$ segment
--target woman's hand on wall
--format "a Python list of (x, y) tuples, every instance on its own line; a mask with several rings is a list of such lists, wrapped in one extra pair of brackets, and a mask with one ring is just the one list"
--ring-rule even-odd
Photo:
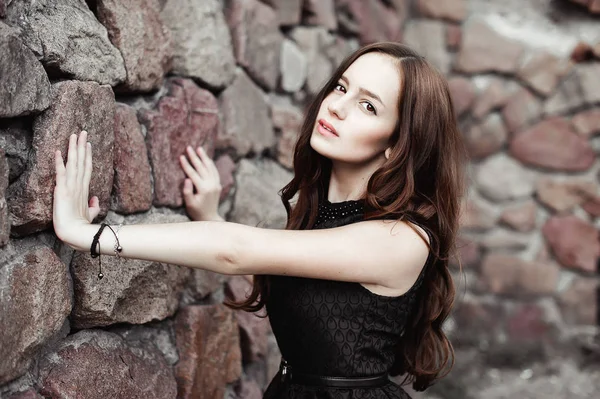
[(67, 161), (65, 166), (60, 150), (55, 151), (55, 161), (56, 181), (53, 204), (53, 224), (56, 236), (71, 246), (77, 237), (78, 227), (90, 224), (100, 211), (99, 200), (95, 196), (89, 199), (89, 188), (92, 171), (92, 150), (91, 145), (87, 140), (87, 132), (82, 131), (79, 136), (75, 134), (71, 135), (68, 148)]
[(219, 200), (222, 188), (218, 171), (212, 159), (210, 158), (201, 146), (195, 151), (191, 146), (187, 146), (187, 156), (180, 156), (180, 163), (187, 176), (184, 182), (183, 191), (183, 196), (188, 214), (193, 221), (223, 221), (224, 219), (219, 216), (218, 211)]

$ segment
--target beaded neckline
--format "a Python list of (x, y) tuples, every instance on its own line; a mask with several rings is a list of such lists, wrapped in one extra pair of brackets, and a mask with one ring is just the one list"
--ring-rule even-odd
[(320, 225), (325, 222), (362, 214), (364, 211), (364, 200), (350, 200), (333, 203), (326, 199), (319, 204), (316, 225)]

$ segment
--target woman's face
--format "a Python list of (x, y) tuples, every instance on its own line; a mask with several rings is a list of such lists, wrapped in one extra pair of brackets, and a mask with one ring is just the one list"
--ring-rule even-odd
[(321, 104), (310, 141), (311, 147), (320, 154), (334, 161), (355, 164), (365, 164), (378, 160), (384, 160), (384, 152), (388, 147), (388, 142), (398, 119), (398, 100), (401, 82), (397, 62), (390, 56), (378, 53), (368, 53), (361, 56), (345, 71), (335, 87), (326, 97)]

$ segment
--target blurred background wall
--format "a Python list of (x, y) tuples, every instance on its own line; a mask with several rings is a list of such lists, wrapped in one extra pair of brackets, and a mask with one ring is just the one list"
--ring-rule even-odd
[(600, 388), (600, 345), (597, 338), (600, 189), (600, 1), (589, 0), (0, 0), (0, 398), (257, 398), (278, 368), (279, 355), (266, 320), (223, 307), (224, 297), (243, 298), (251, 285), (244, 277), (230, 278), (165, 264), (103, 257), (104, 280), (97, 280), (97, 260), (62, 245), (52, 233), (51, 215), (54, 178), (53, 150), (66, 151), (68, 135), (87, 129), (95, 153), (91, 194), (100, 197), (101, 218), (111, 223), (153, 223), (187, 221), (181, 194), (183, 175), (177, 160), (187, 145), (204, 145), (218, 165), (224, 188), (220, 211), (229, 221), (275, 228), (284, 226), (285, 212), (276, 192), (291, 179), (291, 154), (305, 105), (344, 57), (359, 46), (381, 40), (401, 41), (415, 48), (447, 75), (461, 126), (471, 155), (469, 196), (465, 202), (460, 247), (464, 274), (457, 274), (457, 307), (447, 327), (457, 351), (456, 367), (450, 375), (418, 398), (593, 398)]

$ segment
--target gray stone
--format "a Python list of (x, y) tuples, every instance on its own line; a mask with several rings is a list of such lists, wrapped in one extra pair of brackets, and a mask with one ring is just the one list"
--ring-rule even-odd
[(177, 394), (177, 385), (172, 371), (158, 351), (145, 347), (129, 344), (116, 334), (99, 330), (85, 330), (69, 336), (53, 351), (44, 356), (40, 364), (40, 392), (44, 397), (61, 398), (81, 397), (88, 399), (122, 398), (141, 399), (152, 399), (175, 398)]
[(252, 226), (259, 226), (269, 228), (284, 228), (287, 220), (286, 212), (277, 192), (292, 179), (292, 174), (288, 172), (272, 161), (266, 160), (249, 161), (244, 159), (240, 162), (236, 176), (236, 184), (237, 188), (234, 203), (234, 208), (230, 215), (231, 221)]
[(467, 16), (468, 0), (447, 0), (443, 1), (435, 0), (417, 0), (417, 8), (423, 16), (438, 19), (447, 19), (456, 22), (462, 22)]
[(546, 52), (539, 52), (528, 57), (518, 71), (518, 77), (525, 81), (528, 85), (539, 93), (545, 96), (549, 95), (554, 91), (560, 80), (567, 72), (570, 67), (570, 63), (566, 60), (555, 56)]
[(492, 113), (481, 123), (472, 127), (465, 135), (466, 145), (470, 156), (474, 159), (481, 159), (497, 152), (507, 143), (508, 133), (500, 115), (497, 113)]
[[(119, 323), (142, 324), (154, 320), (161, 320), (174, 314), (178, 307), (180, 296), (190, 272), (189, 268), (156, 262), (106, 256), (102, 256), (102, 272), (104, 276), (103, 280), (98, 279), (98, 261), (87, 254), (78, 252), (74, 256), (72, 263), (72, 270), (75, 298), (71, 321), (78, 328), (86, 328), (109, 325)], [(152, 212), (142, 215), (135, 215), (125, 220), (124, 224), (139, 224), (176, 223), (188, 221), (186, 217), (179, 215), (167, 215)]]
[(321, 26), (329, 30), (337, 30), (338, 26), (335, 8), (334, 0), (305, 0), (303, 6), (303, 10), (305, 14), (303, 18), (303, 24), (308, 25), (314, 25)]
[(518, 251), (526, 248), (531, 240), (531, 236), (505, 229), (499, 228), (486, 234), (480, 241), (483, 247), (491, 251), (498, 250), (503, 250)]
[(293, 160), (294, 148), (300, 132), (301, 126), (303, 122), (303, 115), (300, 109), (288, 104), (273, 104), (271, 111), (274, 126), (280, 132), (277, 144), (277, 160), (285, 167), (289, 169), (293, 169)]
[(269, 106), (262, 91), (250, 80), (242, 70), (238, 70), (235, 81), (221, 94), (219, 100), (224, 122), (224, 128), (219, 132), (218, 141), (218, 148), (233, 147), (239, 155), (245, 155), (251, 151), (259, 152), (274, 145), (276, 141), (271, 120), (269, 116)]
[(151, 177), (152, 173), (149, 162), (143, 134), (134, 109), (124, 104), (118, 104), (115, 113), (115, 118), (114, 179), (111, 201), (111, 209), (121, 213), (127, 214), (149, 210), (152, 205), (153, 195)]
[(455, 64), (455, 68), (464, 72), (470, 73), (491, 71), (509, 73), (515, 72), (519, 64), (521, 56), (524, 50), (524, 46), (516, 41), (504, 37), (481, 19), (475, 19), (467, 23), (463, 29), (463, 42)]
[(406, 14), (402, 12), (398, 12), (390, 6), (389, 2), (356, 0), (336, 0), (335, 2), (337, 15), (339, 24), (339, 30), (345, 33), (358, 34), (361, 44), (365, 45), (370, 43), (382, 41), (396, 41), (400, 40), (402, 28)]
[(51, 107), (35, 119), (33, 129), (34, 133), (32, 146), (27, 169), (16, 182), (9, 187), (7, 194), (12, 221), (12, 234), (23, 235), (43, 230), (51, 226), (52, 220), (52, 206), (55, 177), (55, 150), (60, 149), (64, 161), (68, 153), (68, 139), (71, 134), (79, 134), (81, 130), (87, 130), (94, 157), (94, 168), (90, 184), (89, 195), (99, 197), (101, 211), (98, 218), (103, 218), (107, 214), (114, 173), (113, 164), (114, 120), (115, 105), (113, 92), (110, 86), (101, 86), (95, 82), (63, 81), (53, 85), (54, 98)]
[(329, 44), (334, 44), (335, 40), (327, 31), (320, 27), (297, 27), (290, 33), (290, 37), (294, 40), (305, 55), (308, 65), (308, 69), (306, 87), (309, 94), (316, 94), (323, 86), (331, 76), (333, 72), (333, 65), (331, 60), (324, 54)]
[(33, 53), (23, 43), (15, 30), (0, 22), (0, 61), (0, 118), (13, 117), (42, 111), (50, 105), (51, 97), (51, 86), (44, 69)]
[(27, 117), (22, 118), (0, 119), (0, 148), (4, 149), (9, 165), (9, 181), (13, 182), (26, 170), (29, 154), (32, 144), (33, 137), (31, 119)]
[(406, 44), (416, 50), (419, 54), (423, 56), (435, 66), (444, 74), (449, 74), (451, 58), (446, 48), (446, 34), (444, 22), (431, 20), (409, 20), (405, 28), (403, 40)]
[(157, 89), (162, 85), (164, 75), (171, 69), (172, 54), (170, 33), (162, 21), (160, 17), (158, 0), (131, 0), (127, 1), (111, 0), (97, 0), (96, 5), (96, 13), (99, 20), (107, 29), (110, 40), (119, 50), (123, 57), (127, 74), (124, 88), (128, 91), (148, 91)]
[(112, 329), (109, 331), (119, 335), (128, 343), (134, 346), (144, 346), (159, 350), (162, 354), (169, 365), (175, 365), (179, 359), (171, 326), (172, 322), (153, 323), (148, 325), (120, 326)]
[(515, 136), (509, 144), (509, 152), (514, 157), (525, 164), (557, 171), (569, 171), (574, 172), (585, 171), (591, 168), (597, 156), (589, 142), (574, 131), (570, 122), (566, 118), (550, 117)]
[(57, 335), (67, 320), (72, 304), (72, 296), (71, 285), (67, 266), (63, 264), (50, 247), (34, 244), (30, 247), (7, 249), (19, 253), (16, 257), (1, 264), (0, 273), (0, 342), (0, 385), (24, 374), (38, 350)]
[[(245, 364), (258, 361), (266, 356), (268, 348), (267, 336), (269, 329), (269, 323), (267, 319), (255, 313), (238, 310), (235, 313), (236, 319), (240, 328), (242, 348), (242, 358)], [(232, 276), (227, 283), (227, 295), (229, 299), (237, 303), (245, 301), (252, 291), (252, 276)]]
[(585, 98), (583, 95), (579, 77), (575, 70), (574, 70), (564, 78), (560, 83), (553, 95), (548, 98), (544, 104), (544, 113), (547, 115), (558, 115), (565, 114), (581, 106), (585, 103)]
[(9, 164), (8, 164), (4, 149), (0, 147), (0, 247), (2, 247), (8, 243), (10, 231), (10, 222), (7, 203), (5, 197), (5, 192), (9, 182)]
[(277, 19), (280, 25), (285, 26), (291, 25), (295, 25), (299, 24), (301, 20), (302, 8), (302, 4), (304, 0), (260, 0), (269, 5), (275, 9), (277, 15)]
[(579, 78), (582, 91), (585, 100), (588, 105), (591, 105), (595, 103), (600, 103), (600, 62), (578, 65), (576, 69), (576, 72)]
[(240, 376), (242, 367), (238, 327), (232, 310), (221, 304), (209, 306), (190, 306), (183, 308), (178, 312), (174, 325), (177, 346), (180, 356), (180, 360), (175, 366), (174, 372), (178, 383), (178, 398), (185, 399), (204, 399), (223, 398), (226, 384), (236, 381)]
[(212, 87), (221, 88), (229, 84), (234, 79), (235, 65), (235, 59), (233, 53), (231, 35), (222, 12), (222, 6), (218, 0), (205, 0), (201, 1), (189, 0), (165, 0), (160, 16), (172, 33), (173, 53), (173, 70), (175, 74), (195, 78)]
[(125, 80), (126, 74), (123, 58), (120, 52), (111, 44), (105, 27), (99, 23), (84, 0), (38, 0), (34, 2), (27, 0), (14, 0), (8, 5), (7, 16), (7, 21), (12, 24), (21, 28), (21, 36), (23, 40), (48, 70), (53, 70), (70, 78), (85, 81), (91, 80), (99, 83), (114, 86)]
[(497, 154), (486, 159), (479, 165), (475, 180), (479, 191), (487, 197), (495, 201), (503, 201), (521, 198), (530, 196), (535, 190), (535, 176), (533, 172), (525, 168), (518, 162), (504, 154)]
[(279, 30), (275, 12), (269, 7), (256, 0), (228, 0), (225, 9), (225, 15), (231, 31), (235, 54), (238, 65), (244, 67), (250, 77), (267, 90), (275, 90), (278, 81), (281, 50), (281, 45), (283, 38)]
[(281, 86), (284, 91), (294, 93), (302, 88), (307, 78), (307, 61), (305, 56), (296, 45), (292, 41), (285, 39), (282, 44), (281, 49)]

